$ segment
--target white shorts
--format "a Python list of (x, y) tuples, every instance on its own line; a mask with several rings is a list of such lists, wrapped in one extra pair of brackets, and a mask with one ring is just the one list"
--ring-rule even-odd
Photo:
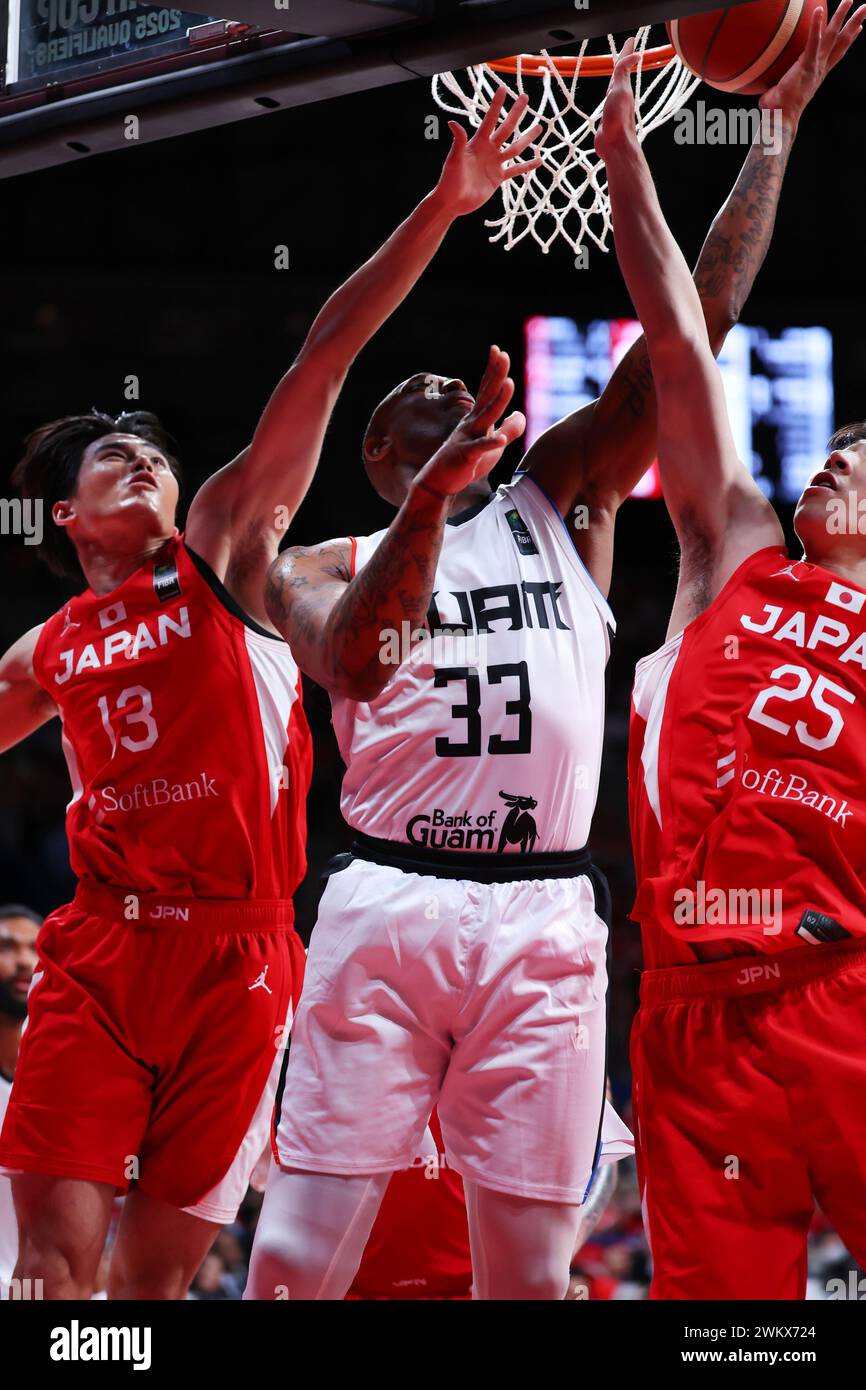
[[(276, 1093), (285, 1051), (277, 1051), (265, 1086), (246, 1135), (225, 1175), (212, 1189), (194, 1204), (183, 1209), (186, 1213), (220, 1225), (228, 1225), (235, 1221), (242, 1202), (263, 1160), (270, 1159), (270, 1138)], [(292, 1016), (290, 1003), (285, 1036), (290, 1036)]]
[[(438, 1109), (448, 1161), (464, 1178), (504, 1193), (581, 1204), (600, 1151), (605, 1082), (607, 924), (598, 913), (590, 876), (487, 883), (436, 877), (354, 858), (331, 875), (322, 898), (275, 1116), (275, 1150), (280, 1166), (347, 1175), (391, 1171), (411, 1165), (434, 1105)], [(619, 1124), (620, 1157), (625, 1127)]]

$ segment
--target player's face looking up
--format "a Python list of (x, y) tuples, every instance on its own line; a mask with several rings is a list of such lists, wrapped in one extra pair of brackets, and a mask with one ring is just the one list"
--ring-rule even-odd
[(794, 520), (796, 533), (802, 542), (807, 558), (817, 561), (832, 554), (838, 560), (843, 553), (858, 558), (866, 554), (866, 438), (852, 439), (843, 436), (832, 450), (822, 467), (814, 472), (798, 503)]
[(74, 495), (54, 504), (52, 515), (55, 524), (65, 526), (73, 544), (97, 543), (106, 549), (138, 548), (149, 540), (167, 537), (172, 533), (179, 494), (178, 482), (165, 455), (154, 445), (136, 435), (117, 433), (103, 436), (89, 444), (83, 452)]
[(381, 497), (396, 506), (401, 506), (413, 476), (425, 464), (473, 407), (474, 399), (463, 380), (419, 372), (399, 385), (378, 406), (368, 427), (364, 443), (364, 458), (368, 476)]
[(35, 944), (39, 929), (36, 923), (25, 917), (0, 918), (0, 1014), (23, 1019), (26, 1015), (26, 1000), (36, 962)]

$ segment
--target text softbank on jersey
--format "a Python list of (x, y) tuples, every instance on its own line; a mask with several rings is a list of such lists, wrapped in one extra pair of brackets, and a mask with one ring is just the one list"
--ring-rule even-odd
[(695, 959), (687, 941), (730, 939), (763, 953), (866, 933), (866, 592), (843, 583), (829, 571), (773, 548), (757, 552), (738, 569), (715, 601), (679, 635), (637, 665), (630, 750), (630, 801), (638, 890), (634, 914), (648, 930), (643, 933), (648, 966), (662, 966)]
[(304, 871), (303, 830), (310, 761), (309, 735), (300, 698), (299, 674), (287, 645), (246, 618), (210, 570), (178, 537), (107, 596), (85, 591), (45, 623), (33, 658), (36, 677), (60, 708), (63, 744), (74, 790), (66, 820), (72, 867), (78, 877), (148, 892), (215, 898), (289, 899)]
[[(392, 679), (372, 704), (333, 699), (333, 722), (346, 768), (341, 807), (349, 825), (373, 837), (429, 848), (501, 853), (570, 851), (585, 846), (598, 787), (604, 720), (604, 674), (613, 619), (607, 604), (585, 570), (556, 509), (528, 475), (498, 489), (489, 502), (451, 519), (446, 527), (426, 633), (406, 650)], [(356, 569), (366, 564), (385, 532), (357, 540)]]

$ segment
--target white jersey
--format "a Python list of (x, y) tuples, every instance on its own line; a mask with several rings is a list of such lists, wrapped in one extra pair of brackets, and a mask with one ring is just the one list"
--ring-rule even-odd
[[(14, 1210), (10, 1178), (0, 1175), (0, 1298), (5, 1298), (11, 1281), (17, 1260), (18, 1242), (17, 1224)], [(12, 1087), (11, 1082), (4, 1074), (0, 1072), (0, 1128), (1, 1130)]]
[[(448, 520), (426, 630), (383, 635), (383, 647), (399, 667), (382, 692), (370, 704), (332, 696), (333, 723), (346, 768), (341, 805), (347, 824), (372, 837), (435, 849), (509, 853), (574, 851), (585, 845), (596, 800), (602, 750), (605, 695), (604, 673), (615, 623), (607, 602), (583, 566), (559, 512), (527, 473), (498, 489), (487, 502)], [(385, 530), (355, 541), (354, 571), (369, 561)]]

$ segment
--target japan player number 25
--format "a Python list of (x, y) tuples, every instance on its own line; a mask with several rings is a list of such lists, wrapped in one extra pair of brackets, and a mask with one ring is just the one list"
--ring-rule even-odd
[[(822, 675), (815, 676), (805, 667), (787, 664), (778, 666), (770, 673), (773, 681), (794, 679), (794, 685), (784, 684), (772, 685), (760, 690), (749, 712), (748, 718), (785, 736), (792, 734), (802, 745), (817, 751), (828, 749), (836, 743), (844, 727), (843, 713), (834, 701), (842, 700), (854, 704), (855, 694)], [(810, 711), (806, 711), (808, 717), (794, 720), (787, 720), (779, 717), (782, 712), (777, 706), (775, 715), (767, 713), (768, 706), (776, 702), (795, 704), (806, 700), (820, 716), (813, 718)]]

